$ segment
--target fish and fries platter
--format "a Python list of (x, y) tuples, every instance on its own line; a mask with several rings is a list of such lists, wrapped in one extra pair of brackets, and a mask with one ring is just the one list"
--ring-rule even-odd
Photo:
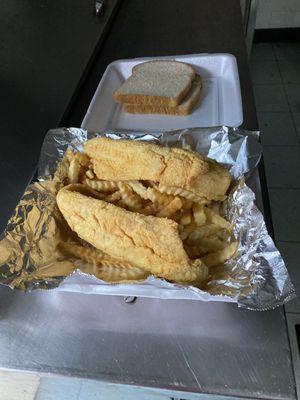
[[(283, 260), (267, 231), (262, 214), (255, 205), (255, 194), (247, 185), (247, 179), (258, 165), (262, 151), (257, 133), (224, 126), (151, 132), (143, 131), (102, 129), (91, 131), (81, 128), (62, 128), (49, 131), (45, 137), (38, 168), (38, 181), (28, 187), (0, 240), (0, 283), (22, 290), (50, 289), (88, 293), (213, 301), (231, 301), (249, 309), (258, 310), (272, 309), (294, 297), (294, 291)], [(122, 104), (125, 112), (134, 114), (150, 114), (187, 115), (196, 107), (201, 107), (201, 76), (188, 64), (163, 60), (143, 62), (132, 70), (132, 74), (113, 95), (115, 101)]]

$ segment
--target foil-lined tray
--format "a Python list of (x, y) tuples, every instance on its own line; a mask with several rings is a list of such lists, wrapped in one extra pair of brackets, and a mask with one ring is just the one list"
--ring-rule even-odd
[[(62, 128), (49, 131), (45, 137), (38, 168), (38, 181), (28, 187), (0, 239), (0, 283), (25, 290), (39, 289), (51, 289), (76, 292), (100, 294), (153, 297), (169, 299), (188, 299), (208, 301), (230, 301), (252, 310), (268, 310), (280, 305), (295, 297), (295, 292), (283, 260), (272, 239), (268, 234), (262, 213), (255, 206), (255, 195), (245, 182), (260, 160), (262, 149), (258, 141), (259, 133), (224, 126), (211, 128), (195, 128), (159, 133), (145, 133), (128, 131), (116, 132), (112, 131), (92, 132), (77, 128)], [(231, 174), (234, 182), (225, 203), (226, 217), (234, 226), (234, 233), (239, 242), (238, 255), (221, 267), (214, 268), (206, 291), (190, 286), (183, 286), (150, 276), (145, 282), (133, 284), (110, 284), (80, 270), (81, 265), (70, 260), (61, 259), (56, 250), (57, 245), (67, 234), (67, 227), (56, 205), (55, 197), (56, 187), (52, 179), (59, 161), (68, 147), (81, 152), (85, 141), (96, 136), (105, 136), (115, 139), (126, 138), (132, 140), (149, 140), (166, 146), (187, 147), (216, 160), (226, 166)]]

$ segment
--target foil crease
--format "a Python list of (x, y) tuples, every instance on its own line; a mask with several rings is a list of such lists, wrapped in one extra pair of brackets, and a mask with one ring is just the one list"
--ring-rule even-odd
[[(272, 239), (268, 234), (262, 214), (255, 205), (255, 193), (246, 185), (245, 180), (258, 164), (262, 153), (262, 148), (258, 141), (259, 132), (247, 131), (223, 126), (210, 128), (194, 128), (167, 132), (147, 133), (127, 131), (117, 132), (111, 131), (91, 132), (78, 128), (60, 128), (49, 131), (44, 140), (38, 167), (38, 182), (29, 186), (0, 238), (0, 283), (24, 290), (57, 288), (66, 291), (103, 294), (139, 296), (210, 301), (230, 301), (251, 310), (269, 310), (281, 305), (295, 297), (295, 292), (283, 260)], [(109, 284), (93, 276), (87, 266), (64, 258), (56, 249), (59, 241), (72, 235), (64, 223), (55, 202), (55, 194), (58, 189), (52, 179), (58, 163), (68, 147), (81, 151), (86, 140), (98, 136), (104, 136), (116, 139), (146, 140), (160, 143), (164, 145), (188, 148), (209, 156), (227, 167), (235, 182), (231, 189), (225, 204), (225, 215), (235, 227), (235, 235), (239, 241), (238, 254), (236, 258), (213, 270), (212, 277), (205, 291), (194, 287), (175, 284), (150, 276), (145, 282), (133, 284)]]

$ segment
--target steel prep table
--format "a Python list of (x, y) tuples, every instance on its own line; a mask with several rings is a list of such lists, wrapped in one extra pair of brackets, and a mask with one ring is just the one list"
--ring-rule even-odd
[[(171, 301), (139, 298), (132, 304), (125, 303), (122, 297), (101, 296), (45, 291), (37, 291), (27, 294), (0, 287), (0, 369), (11, 369), (94, 379), (101, 382), (131, 385), (133, 399), (136, 386), (144, 388), (145, 392), (157, 389), (159, 393), (187, 399), (199, 398), (195, 394), (228, 396), (248, 398), (295, 399), (295, 385), (285, 318), (283, 309), (259, 313), (238, 309), (236, 305), (227, 303), (206, 303), (195, 301)], [(206, 52), (226, 52), (234, 54), (238, 61), (244, 109), (244, 126), (250, 129), (257, 129), (257, 122), (238, 0), (205, 0), (201, 1), (191, 0), (182, 1), (172, 0), (122, 0), (106, 37), (98, 48), (88, 73), (78, 86), (60, 125), (79, 126), (92, 95), (108, 63), (116, 59), (133, 57)], [(259, 170), (262, 186), (262, 197), (257, 203), (264, 211), (270, 230), (271, 222), (263, 167), (262, 163)], [(13, 193), (1, 206), (14, 207), (18, 196), (28, 183), (24, 176)], [(18, 171), (18, 160), (11, 156), (10, 163), (4, 163), (0, 172), (4, 187), (8, 188), (4, 175), (12, 167)], [(51, 123), (58, 124), (59, 113), (63, 110), (62, 106), (53, 116)], [(259, 185), (258, 174), (252, 178), (252, 185)], [(77, 71), (79, 80), (81, 72), (87, 68), (83, 67)], [(29, 138), (39, 145), (41, 139)], [(10, 146), (14, 145), (14, 139), (10, 139)], [(5, 152), (1, 148), (1, 161)], [(30, 134), (29, 125), (24, 128)], [(68, 90), (69, 96), (72, 89), (71, 84)], [(51, 107), (51, 102), (45, 106)]]

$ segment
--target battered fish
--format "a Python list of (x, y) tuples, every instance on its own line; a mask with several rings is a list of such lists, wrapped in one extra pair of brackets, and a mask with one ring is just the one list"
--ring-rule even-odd
[(57, 205), (71, 228), (80, 237), (98, 249), (119, 260), (128, 262), (132, 265), (150, 272), (155, 275), (172, 281), (185, 282), (199, 282), (207, 277), (207, 267), (199, 260), (190, 260), (184, 250), (182, 241), (179, 236), (177, 223), (169, 219), (143, 215), (123, 209), (107, 202), (89, 197), (85, 189), (85, 194), (79, 193), (80, 185), (70, 185), (60, 190), (57, 196)]
[(109, 180), (149, 180), (158, 182), (162, 185), (188, 190), (198, 196), (204, 197), (210, 200), (223, 200), (231, 181), (230, 175), (226, 169), (214, 161), (197, 153), (179, 148), (169, 148), (145, 142), (129, 140), (114, 140), (107, 138), (99, 137), (87, 141), (84, 147), (84, 151), (91, 159), (94, 171), (98, 179)]

